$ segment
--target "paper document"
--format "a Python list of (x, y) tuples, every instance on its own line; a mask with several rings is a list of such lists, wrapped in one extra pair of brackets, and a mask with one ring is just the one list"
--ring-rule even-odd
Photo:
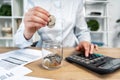
[(0, 54), (0, 67), (4, 68), (5, 70), (9, 70), (19, 66), (24, 65), (39, 59), (42, 57), (41, 51), (40, 50), (26, 49), (19, 49), (21, 50), (16, 50), (4, 53), (5, 54)]
[[(0, 80), (52, 80), (54, 79), (39, 78), (34, 77), (24, 76), (25, 75), (33, 71), (31, 71), (31, 70), (23, 66), (24, 65), (37, 60), (41, 58), (42, 58), (42, 54), (40, 50), (28, 49), (18, 49), (20, 50), (16, 50), (8, 52), (1, 54), (0, 55)], [(44, 50), (45, 51), (45, 55), (50, 54), (49, 52)]]
[(20, 66), (20, 67), (15, 68), (9, 71), (6, 70), (2, 68), (0, 68), (0, 80), (11, 80), (9, 79), (13, 80), (17, 80), (19, 79), (12, 79), (16, 77), (17, 78), (17, 77), (25, 75), (32, 72), (31, 70), (25, 67)]

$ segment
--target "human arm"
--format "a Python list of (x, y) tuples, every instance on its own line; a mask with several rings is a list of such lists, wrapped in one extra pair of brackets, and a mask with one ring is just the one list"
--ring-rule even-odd
[(85, 21), (83, 8), (84, 4), (83, 5), (83, 0), (80, 0), (82, 1), (78, 1), (80, 2), (78, 8), (76, 16), (76, 21), (75, 34), (79, 42), (76, 48), (76, 50), (80, 51), (84, 51), (85, 52), (85, 56), (88, 57), (90, 53), (91, 55), (95, 49), (96, 51), (98, 49), (97, 45), (91, 44), (90, 33), (88, 29), (87, 25)]
[(32, 43), (32, 38), (35, 32), (39, 29), (45, 26), (49, 20), (48, 15), (49, 17), (49, 13), (45, 10), (40, 7), (35, 7), (35, 4), (34, 6), (32, 1), (32, 3), (29, 2), (33, 0), (26, 0), (28, 1), (25, 9), (24, 19), (23, 17), (22, 22), (14, 37), (14, 41), (16, 46), (22, 48), (29, 47)]

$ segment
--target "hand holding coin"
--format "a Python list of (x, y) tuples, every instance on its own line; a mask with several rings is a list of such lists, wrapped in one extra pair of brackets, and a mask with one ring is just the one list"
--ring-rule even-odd
[(55, 26), (55, 22), (56, 20), (54, 16), (49, 14), (49, 12), (44, 9), (40, 7), (34, 7), (30, 9), (29, 8), (28, 12), (25, 13), (24, 22), (25, 26), (24, 35), (25, 39), (27, 40), (31, 39), (35, 32), (39, 29), (46, 26), (46, 25), (50, 28), (51, 28)]
[(36, 6), (37, 7), (30, 8), (25, 14), (24, 19), (24, 23), (25, 27), (24, 34), (25, 39), (27, 40), (31, 39), (35, 32), (41, 28), (46, 26), (50, 20), (49, 18), (50, 16), (49, 12), (44, 9), (40, 7)]

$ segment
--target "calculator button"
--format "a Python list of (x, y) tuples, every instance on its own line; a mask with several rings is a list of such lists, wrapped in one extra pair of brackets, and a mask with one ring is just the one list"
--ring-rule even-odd
[(81, 60), (81, 62), (85, 62), (85, 60)]
[(77, 58), (79, 59), (75, 59), (79, 61), (82, 59)]
[(93, 63), (94, 61), (95, 60), (90, 60), (90, 63)]
[(90, 61), (87, 61), (84, 63), (89, 64), (90, 64)]

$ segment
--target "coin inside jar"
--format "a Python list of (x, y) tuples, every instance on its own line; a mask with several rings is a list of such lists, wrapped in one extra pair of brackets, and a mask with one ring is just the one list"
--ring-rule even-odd
[(45, 57), (44, 57), (42, 65), (43, 67), (49, 69), (47, 68), (51, 69), (55, 68), (59, 68), (61, 64), (62, 58), (60, 55), (56, 54), (49, 54)]
[(51, 28), (55, 26), (55, 22), (56, 20), (55, 16), (51, 15), (50, 14), (50, 18), (49, 16), (50, 20), (47, 25), (50, 29)]

